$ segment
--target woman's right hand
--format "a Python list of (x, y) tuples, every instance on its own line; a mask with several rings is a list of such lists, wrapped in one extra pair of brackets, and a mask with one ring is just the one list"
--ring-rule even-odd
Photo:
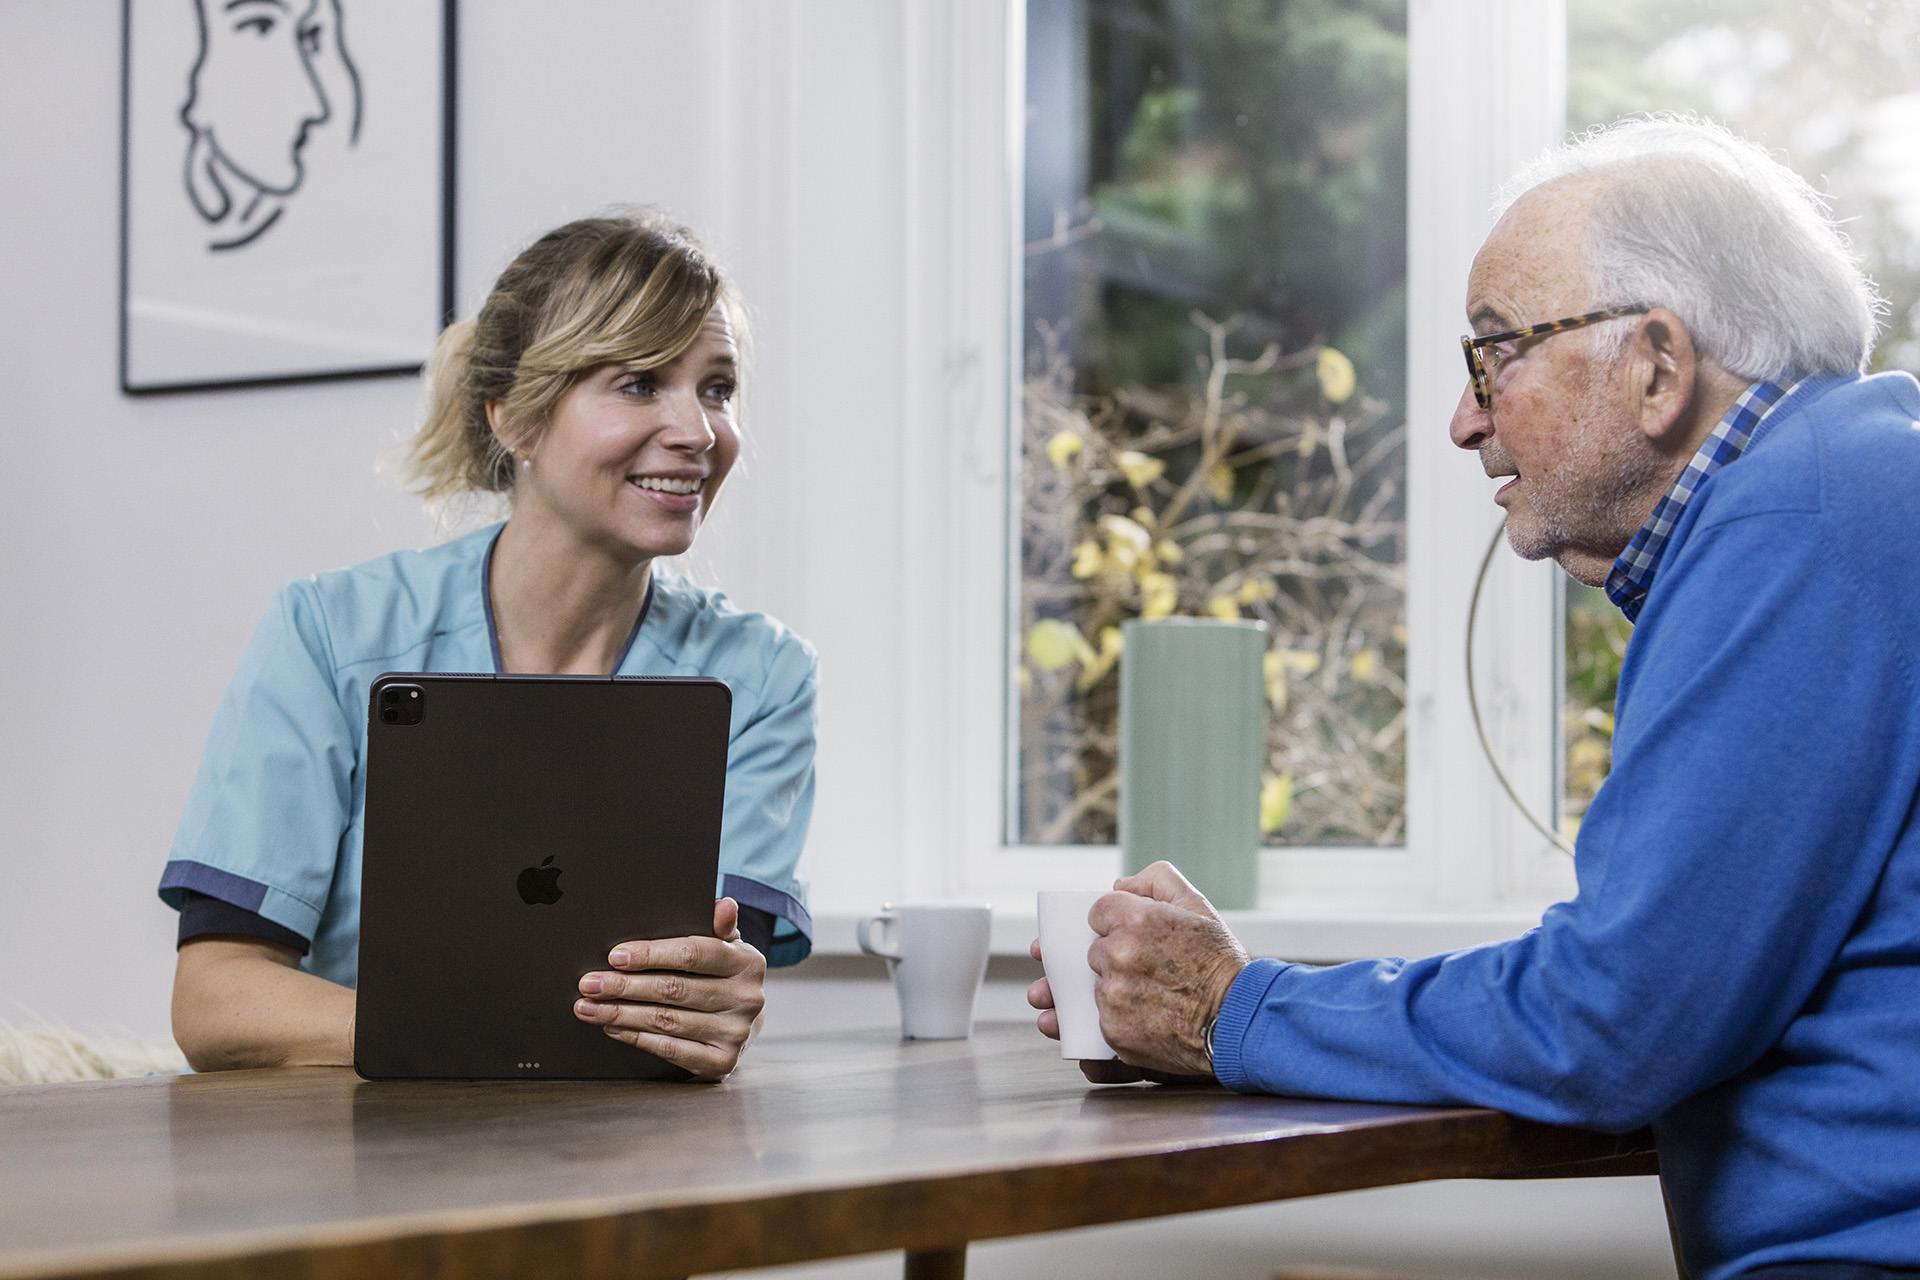
[(698, 1078), (716, 1080), (732, 1073), (743, 1050), (758, 1031), (764, 1006), (765, 957), (740, 938), (737, 903), (723, 897), (715, 903), (714, 936), (626, 942), (613, 949), (608, 959), (613, 969), (588, 974), (580, 980), (581, 997), (574, 1005), (575, 1016), (600, 1027), (609, 1035), (683, 1068)]

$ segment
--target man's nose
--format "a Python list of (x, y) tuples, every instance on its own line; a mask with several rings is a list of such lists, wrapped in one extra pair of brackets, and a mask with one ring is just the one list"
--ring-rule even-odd
[(1476, 450), (1486, 443), (1493, 430), (1492, 420), (1489, 412), (1479, 406), (1470, 382), (1464, 389), (1450, 423), (1450, 437), (1457, 448)]

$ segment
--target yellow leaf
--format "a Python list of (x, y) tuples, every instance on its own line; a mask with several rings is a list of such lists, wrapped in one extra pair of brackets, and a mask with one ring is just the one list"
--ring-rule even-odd
[(1265, 579), (1249, 578), (1244, 580), (1236, 593), (1236, 598), (1241, 605), (1249, 605), (1274, 599), (1277, 594), (1277, 589), (1271, 581)]
[(1234, 493), (1235, 474), (1232, 468), (1223, 463), (1215, 465), (1209, 469), (1206, 479), (1208, 491), (1216, 503), (1223, 505), (1230, 503)]
[(1100, 525), (1107, 533), (1111, 544), (1125, 544), (1137, 553), (1147, 551), (1152, 539), (1147, 530), (1134, 520), (1119, 515), (1108, 515), (1101, 518)]
[(1604, 771), (1610, 760), (1610, 748), (1605, 742), (1593, 737), (1583, 737), (1574, 741), (1568, 749), (1568, 766), (1570, 770), (1589, 770), (1596, 769)]
[(1163, 475), (1166, 468), (1164, 461), (1136, 451), (1119, 451), (1115, 456), (1115, 461), (1131, 486), (1137, 490), (1145, 488)]
[(1114, 666), (1120, 658), (1123, 648), (1123, 636), (1120, 628), (1110, 626), (1102, 629), (1099, 636), (1099, 652), (1096, 658), (1085, 666), (1076, 683), (1080, 691), (1085, 692), (1099, 682)]
[(1309, 650), (1287, 649), (1282, 652), (1281, 660), (1287, 671), (1295, 675), (1302, 676), (1310, 675), (1319, 669), (1321, 662), (1320, 654), (1316, 651)]
[(1072, 459), (1082, 451), (1084, 444), (1082, 437), (1076, 432), (1069, 430), (1061, 430), (1053, 435), (1046, 444), (1046, 451), (1053, 466), (1058, 470), (1064, 472)]
[(1092, 650), (1077, 626), (1067, 621), (1056, 619), (1044, 619), (1035, 623), (1028, 633), (1026, 644), (1028, 654), (1034, 665), (1044, 671), (1056, 671), (1064, 668), (1077, 659), (1084, 661), (1092, 659)]
[(1156, 514), (1148, 507), (1143, 505), (1134, 507), (1128, 515), (1145, 529), (1152, 530), (1157, 522)]
[(1269, 834), (1279, 831), (1289, 818), (1293, 797), (1291, 773), (1282, 773), (1266, 780), (1260, 793), (1260, 825), (1263, 833)]
[(1318, 447), (1319, 439), (1319, 430), (1317, 421), (1309, 420), (1305, 425), (1297, 447), (1298, 455), (1302, 458), (1308, 458), (1312, 456)]
[(1230, 620), (1241, 617), (1238, 605), (1231, 595), (1215, 595), (1209, 602), (1208, 610), (1211, 615), (1218, 618)]
[(1344, 403), (1355, 391), (1357, 378), (1353, 364), (1345, 354), (1329, 346), (1323, 346), (1318, 353), (1316, 371), (1322, 393), (1329, 402), (1336, 405)]
[(1169, 539), (1163, 539), (1154, 546), (1155, 554), (1161, 562), (1170, 565), (1177, 565), (1184, 559), (1184, 553), (1178, 544)]
[(1171, 575), (1163, 573), (1152, 573), (1143, 576), (1140, 581), (1142, 596), (1141, 618), (1151, 620), (1166, 617), (1174, 613), (1178, 604), (1178, 591), (1176, 579)]
[(1378, 649), (1366, 648), (1355, 653), (1350, 661), (1350, 671), (1355, 679), (1364, 683), (1371, 683), (1376, 677), (1379, 670), (1380, 655)]
[(1084, 580), (1093, 576), (1100, 570), (1105, 558), (1104, 553), (1098, 542), (1092, 539), (1087, 539), (1076, 545), (1071, 571), (1073, 577)]
[(1284, 712), (1288, 702), (1287, 672), (1284, 651), (1270, 648), (1262, 657), (1262, 671), (1268, 698), (1275, 712)]

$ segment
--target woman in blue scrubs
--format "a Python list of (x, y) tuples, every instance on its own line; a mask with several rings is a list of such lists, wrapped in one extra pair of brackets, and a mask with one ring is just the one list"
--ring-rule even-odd
[[(426, 551), (407, 551), (284, 586), (255, 636), (218, 711), (159, 892), (181, 915), (173, 1010), (174, 1035), (196, 1069), (352, 1062), (368, 686), (386, 671), (713, 676), (730, 685), (733, 707), (714, 937), (625, 944), (582, 980), (574, 1016), (707, 1079), (729, 1074), (760, 1021), (765, 967), (804, 959), (811, 934), (801, 853), (813, 799), (815, 657), (806, 643), (766, 616), (743, 612), (654, 562), (687, 551), (738, 454), (739, 298), (688, 230), (643, 212), (576, 221), (541, 238), (505, 270), (478, 316), (448, 328), (430, 366), (427, 420), (405, 449), (408, 470), (432, 506), (498, 493), (510, 501), (507, 521)], [(447, 956), (445, 982), (460, 982), (460, 957)]]

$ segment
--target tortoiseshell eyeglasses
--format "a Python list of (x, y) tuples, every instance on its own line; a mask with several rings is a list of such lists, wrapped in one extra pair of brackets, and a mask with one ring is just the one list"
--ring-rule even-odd
[(1463, 335), (1461, 341), (1476, 401), (1483, 410), (1491, 410), (1491, 394), (1488, 370), (1481, 349), (1503, 343), (1549, 335), (1628, 315), (1644, 314), (1653, 309), (1647, 305), (1637, 304), (1611, 308), (1573, 317), (1537, 324), (1514, 330), (1481, 336)]

